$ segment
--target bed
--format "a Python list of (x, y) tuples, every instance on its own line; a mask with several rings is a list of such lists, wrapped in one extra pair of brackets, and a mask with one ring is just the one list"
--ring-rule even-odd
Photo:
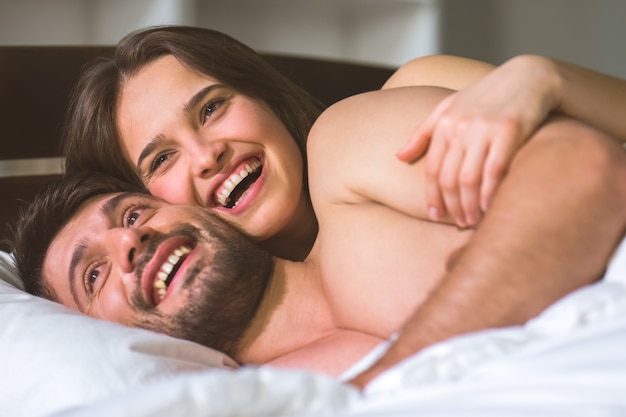
[[(489, 330), (453, 338), (418, 353), (373, 381), (363, 393), (343, 382), (376, 358), (387, 347), (384, 343), (339, 379), (302, 371), (241, 367), (220, 352), (162, 335), (92, 319), (57, 304), (23, 293), (6, 244), (0, 254), (0, 416), (129, 416), (301, 416), (312, 415), (355, 416), (556, 416), (626, 416), (626, 274), (626, 244), (620, 245), (603, 280), (567, 296), (525, 326)], [(60, 124), (67, 95), (82, 65), (91, 57), (112, 52), (109, 47), (1, 47), (0, 52), (0, 126), (5, 136), (0, 154), (3, 238), (21, 206), (41, 185), (60, 172), (59, 147)], [(393, 69), (297, 57), (266, 55), (273, 64), (328, 104), (355, 93), (379, 87)]]

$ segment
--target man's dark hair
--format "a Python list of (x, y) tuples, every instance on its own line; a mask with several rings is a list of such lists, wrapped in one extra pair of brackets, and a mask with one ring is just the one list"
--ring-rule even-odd
[(22, 280), (26, 291), (31, 294), (57, 301), (55, 294), (42, 280), (42, 274), (43, 263), (50, 244), (61, 230), (72, 218), (79, 209), (89, 200), (100, 195), (130, 191), (148, 193), (144, 187), (124, 182), (103, 174), (85, 171), (76, 171), (62, 176), (45, 185), (39, 192), (31, 203), (22, 210), (15, 226), (11, 245), (18, 273)]

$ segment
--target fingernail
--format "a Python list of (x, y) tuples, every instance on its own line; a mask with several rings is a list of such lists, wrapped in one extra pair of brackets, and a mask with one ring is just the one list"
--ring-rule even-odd
[(430, 206), (428, 210), (429, 215), (432, 220), (439, 220), (440, 216), (439, 210), (435, 207), (434, 206)]
[(411, 142), (407, 142), (396, 152), (401, 153), (410, 148), (411, 144)]

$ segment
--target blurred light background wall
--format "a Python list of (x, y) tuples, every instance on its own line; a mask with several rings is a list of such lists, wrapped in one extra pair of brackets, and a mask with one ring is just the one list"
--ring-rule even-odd
[[(626, 48), (622, 45), (626, 37), (626, 0), (0, 0), (0, 45), (113, 45), (128, 32), (147, 26), (161, 24), (183, 24), (210, 27), (227, 33), (261, 52), (277, 53), (345, 60), (396, 67), (415, 57), (430, 54), (443, 53), (464, 56), (498, 64), (517, 54), (534, 53), (572, 62), (626, 79)], [(51, 173), (60, 171), (60, 160), (51, 159), (0, 164), (0, 175), (20, 175), (25, 172)]]
[(626, 0), (0, 0), (0, 45), (57, 44), (114, 44), (129, 31), (153, 24), (185, 24), (209, 27), (226, 32), (260, 51), (349, 60), (396, 67), (414, 57), (434, 53), (445, 53), (471, 57), (497, 64), (519, 53), (535, 53), (573, 62), (626, 79), (626, 48), (622, 45), (626, 35)]

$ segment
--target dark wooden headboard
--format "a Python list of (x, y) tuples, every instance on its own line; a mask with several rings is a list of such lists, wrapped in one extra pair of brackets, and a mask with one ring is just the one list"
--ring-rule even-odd
[[(5, 46), (0, 48), (0, 131), (3, 137), (0, 153), (0, 188), (2, 195), (0, 205), (0, 240), (8, 235), (8, 226), (14, 222), (19, 210), (37, 191), (42, 185), (60, 172), (51, 171), (39, 172), (28, 169), (32, 159), (61, 157), (59, 146), (61, 133), (61, 125), (69, 94), (84, 64), (95, 56), (112, 54), (113, 47), (34, 46), (30, 47), (15, 47)], [(328, 60), (263, 54), (277, 69), (302, 86), (327, 105), (354, 94), (379, 88), (392, 73), (394, 69)], [(3, 242), (0, 249), (10, 250)]]

